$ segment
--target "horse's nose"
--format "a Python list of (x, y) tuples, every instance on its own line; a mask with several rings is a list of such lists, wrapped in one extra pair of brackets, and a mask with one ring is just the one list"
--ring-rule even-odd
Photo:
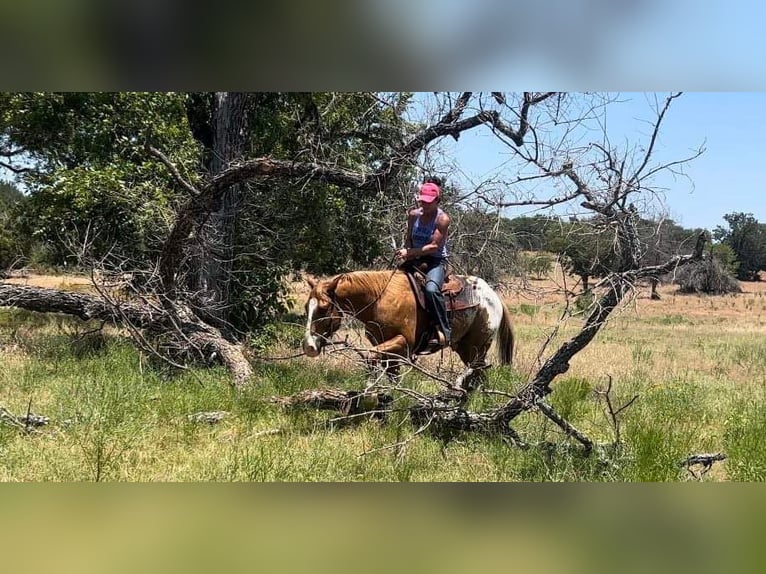
[(305, 354), (309, 357), (313, 358), (319, 355), (320, 351), (315, 339), (308, 336), (304, 338), (302, 346)]

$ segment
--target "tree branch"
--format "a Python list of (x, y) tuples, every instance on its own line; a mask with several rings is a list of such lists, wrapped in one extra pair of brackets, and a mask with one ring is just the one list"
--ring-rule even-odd
[(179, 184), (188, 191), (193, 196), (199, 195), (199, 191), (192, 185), (183, 178), (177, 168), (161, 151), (156, 148), (149, 146), (150, 153), (162, 161)]

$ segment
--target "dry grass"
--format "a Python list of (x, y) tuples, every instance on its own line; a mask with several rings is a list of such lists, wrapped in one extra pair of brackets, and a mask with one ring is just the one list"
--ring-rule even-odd
[(77, 291), (88, 290), (92, 285), (90, 277), (70, 275), (65, 276), (59, 275), (51, 275), (30, 273), (23, 276), (10, 277), (4, 281), (11, 284), (35, 286), (45, 288)]

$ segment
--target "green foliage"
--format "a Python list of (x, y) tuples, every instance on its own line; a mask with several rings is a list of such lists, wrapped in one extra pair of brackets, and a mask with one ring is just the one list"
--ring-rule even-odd
[(550, 274), (553, 268), (554, 259), (551, 255), (542, 253), (540, 254), (523, 254), (520, 256), (518, 265), (520, 269), (538, 279), (542, 279)]
[(518, 308), (518, 312), (533, 318), (539, 313), (540, 309), (540, 305), (534, 305), (523, 303), (521, 303)]
[(49, 264), (60, 265), (65, 263), (73, 245), (91, 243), (91, 256), (100, 257), (108, 253), (144, 261), (156, 250), (172, 219), (170, 206), (178, 197), (178, 187), (165, 166), (146, 151), (146, 145), (152, 145), (164, 151), (187, 177), (194, 173), (198, 156), (197, 146), (189, 131), (182, 94), (142, 93), (22, 93), (3, 95), (0, 99), (0, 129), (6, 142), (24, 151), (24, 159), (31, 169), (22, 176), (30, 195), (22, 214), (20, 224), (27, 236), (46, 246), (44, 252)]
[[(610, 228), (604, 228), (598, 218), (564, 221), (558, 218), (539, 215), (534, 217), (521, 217), (510, 220), (508, 224), (520, 248), (536, 251), (548, 251), (561, 256), (565, 270), (583, 279), (583, 291), (587, 290), (590, 277), (603, 277), (611, 272), (621, 269), (623, 263), (621, 255), (615, 251), (615, 237)], [(663, 263), (678, 253), (690, 252), (693, 246), (693, 240), (700, 230), (685, 229), (669, 219), (658, 221), (639, 219), (636, 224), (637, 238), (642, 250), (641, 264), (652, 265)], [(532, 262), (522, 260), (521, 266), (528, 267), (532, 265), (531, 273), (538, 273)], [(540, 276), (548, 271), (544, 258), (541, 262)], [(533, 255), (530, 260), (536, 262)]]
[[(77, 320), (16, 311), (0, 311), (0, 348), (16, 347), (0, 354), (0, 393), (3, 407), (22, 414), (32, 398), (32, 412), (50, 417), (50, 422), (35, 439), (0, 425), (0, 479), (10, 481), (189, 481), (212, 480), (235, 481), (441, 481), (678, 481), (690, 476), (678, 464), (692, 453), (724, 451), (729, 457), (724, 467), (730, 480), (762, 480), (766, 472), (766, 449), (761, 446), (764, 427), (763, 389), (748, 386), (731, 401), (731, 384), (720, 387), (685, 376), (649, 379), (637, 369), (631, 377), (615, 377), (612, 402), (618, 408), (637, 393), (640, 398), (620, 414), (623, 445), (617, 449), (601, 446), (613, 439), (604, 411), (603, 399), (593, 394), (594, 380), (577, 376), (563, 376), (555, 381), (549, 400), (557, 412), (600, 445), (589, 456), (557, 426), (534, 410), (515, 419), (512, 426), (531, 447), (523, 451), (496, 437), (467, 433), (446, 444), (424, 432), (415, 437), (406, 408), (409, 398), (398, 394), (395, 411), (384, 422), (359, 418), (345, 424), (329, 421), (338, 414), (311, 408), (282, 409), (268, 399), (316, 388), (362, 389), (367, 376), (362, 368), (340, 368), (327, 361), (256, 361), (254, 386), (234, 393), (223, 370), (202, 370), (165, 376), (134, 348), (112, 332), (84, 353), (74, 345)], [(509, 367), (491, 368), (484, 388), (515, 393), (527, 382), (528, 375)], [(293, 345), (300, 332), (292, 317), (260, 338), (264, 348)], [(747, 345), (727, 345), (718, 364), (728, 364), (729, 357), (744, 364), (757, 358), (758, 343), (749, 341)], [(505, 402), (508, 397), (478, 393), (470, 398), (467, 410), (490, 410)], [(187, 416), (202, 411), (226, 411), (226, 418), (216, 425), (193, 423)], [(416, 391), (434, 392), (434, 384), (416, 373), (409, 373), (402, 384)], [(635, 360), (644, 361), (646, 347), (634, 339)], [(406, 441), (405, 447), (369, 451)]]
[[(0, 144), (23, 152), (21, 159), (30, 169), (22, 178), (30, 196), (18, 216), (20, 233), (33, 241), (24, 249), (28, 259), (41, 266), (72, 264), (71, 254), (88, 243), (88, 256), (98, 259), (104, 256), (128, 260), (132, 268), (153, 268), (180, 206), (188, 202), (188, 191), (181, 187), (165, 165), (147, 151), (149, 144), (163, 151), (186, 179), (196, 185), (210, 173), (214, 142), (213, 116), (215, 96), (211, 93), (21, 93), (0, 95)], [(323, 275), (370, 264), (384, 253), (385, 207), (391, 198), (382, 193), (362, 193), (317, 182), (278, 180), (248, 184), (238, 210), (233, 239), (233, 279), (227, 300), (236, 327), (255, 328), (284, 310), (283, 278), (290, 270), (305, 269)], [(400, 94), (392, 109), (371, 93), (258, 93), (248, 95), (243, 156), (325, 162), (360, 171), (371, 171), (412, 128), (394, 108), (400, 109), (408, 103), (410, 94)], [(0, 232), (0, 254), (9, 251), (7, 235)], [(198, 276), (193, 256), (186, 277)]]
[(581, 377), (568, 377), (556, 382), (555, 387), (555, 392), (551, 396), (551, 404), (556, 410), (561, 417), (572, 422), (576, 422), (584, 413), (589, 408), (585, 403), (589, 397), (592, 390), (592, 385), (589, 380)]
[(731, 248), (740, 264), (737, 270), (737, 278), (741, 280), (750, 281), (758, 279), (758, 272), (766, 268), (766, 225), (759, 222), (749, 213), (734, 212), (723, 216), (728, 225), (728, 229), (718, 226), (713, 233), (715, 239)]
[(18, 222), (20, 210), (24, 202), (25, 198), (17, 188), (11, 183), (0, 181), (0, 273), (16, 261), (23, 253), (26, 242), (23, 236), (20, 232)]
[[(240, 220), (238, 231), (240, 244), (255, 246), (264, 260), (272, 261), (294, 270), (304, 269), (312, 273), (328, 275), (358, 267), (367, 267), (384, 253), (381, 215), (385, 196), (367, 198), (335, 186), (312, 184), (300, 187), (274, 186), (254, 188), (258, 201), (248, 205), (247, 211)], [(243, 260), (240, 267), (251, 265)]]
[(574, 303), (575, 310), (580, 313), (584, 313), (590, 310), (595, 300), (595, 296), (592, 290), (586, 290), (581, 293), (575, 298)]
[(755, 403), (748, 401), (738, 400), (732, 412), (726, 421), (726, 429), (724, 435), (724, 449), (728, 456), (727, 467), (729, 478), (734, 481), (766, 481), (766, 443), (763, 439), (766, 428), (766, 408), (761, 401)]
[(651, 389), (641, 395), (637, 402), (625, 414), (623, 433), (632, 463), (625, 468), (627, 480), (642, 481), (674, 481), (680, 478), (679, 462), (696, 448), (704, 450), (705, 445), (698, 442), (704, 412), (698, 388), (687, 384), (675, 384), (664, 387)]
[(252, 334), (249, 340), (249, 347), (258, 353), (263, 353), (269, 351), (274, 345), (282, 345), (288, 348), (296, 349), (300, 347), (302, 338), (304, 334), (303, 317), (299, 317), (291, 315), (285, 315), (278, 321), (271, 322), (262, 329), (256, 334)]
[(449, 212), (452, 218), (449, 241), (450, 249), (450, 262), (461, 273), (476, 275), (492, 283), (500, 280), (503, 275), (513, 270), (518, 270), (518, 250), (507, 219), (475, 209), (468, 209), (452, 206)]
[(172, 216), (169, 206), (170, 198), (162, 185), (141, 181), (139, 174), (130, 184), (125, 180), (126, 172), (133, 169), (112, 165), (97, 170), (85, 167), (78, 167), (59, 171), (51, 176), (49, 185), (31, 196), (23, 222), (31, 237), (47, 246), (51, 264), (63, 264), (72, 254), (71, 245), (90, 244), (93, 257), (100, 258), (107, 253), (144, 262), (159, 250), (162, 239), (166, 236)]
[(675, 223), (672, 219), (666, 218), (659, 221), (640, 219), (637, 224), (638, 237), (644, 251), (641, 260), (641, 265), (657, 265), (665, 262), (672, 257), (681, 254), (691, 253), (697, 236), (702, 231), (698, 229), (693, 230), (684, 228)]
[(548, 240), (549, 230), (551, 227), (557, 225), (558, 221), (546, 216), (541, 215), (537, 215), (532, 217), (523, 216), (508, 220), (508, 230), (513, 235), (514, 241), (518, 249), (530, 251), (542, 251), (549, 250)]
[(672, 314), (659, 317), (656, 322), (661, 325), (693, 325), (693, 322), (687, 317), (683, 315), (677, 314)]
[(730, 245), (723, 243), (715, 243), (710, 246), (709, 251), (710, 255), (719, 261), (726, 273), (734, 277), (738, 275), (740, 265), (736, 254)]
[(603, 276), (618, 269), (620, 264), (620, 258), (614, 249), (614, 238), (608, 229), (603, 228), (595, 221), (584, 221), (562, 222), (557, 226), (552, 226), (548, 229), (547, 242), (548, 250), (560, 255), (565, 269), (570, 273), (581, 277), (583, 282), (583, 291), (587, 291), (589, 278)]

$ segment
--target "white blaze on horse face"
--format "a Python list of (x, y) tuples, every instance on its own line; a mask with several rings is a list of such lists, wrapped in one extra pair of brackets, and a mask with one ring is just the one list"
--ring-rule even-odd
[(312, 297), (309, 301), (307, 316), (307, 322), (303, 342), (303, 349), (305, 354), (310, 357), (316, 357), (319, 353), (319, 348), (316, 337), (311, 332), (311, 325), (313, 321), (314, 314), (318, 305), (317, 299)]

